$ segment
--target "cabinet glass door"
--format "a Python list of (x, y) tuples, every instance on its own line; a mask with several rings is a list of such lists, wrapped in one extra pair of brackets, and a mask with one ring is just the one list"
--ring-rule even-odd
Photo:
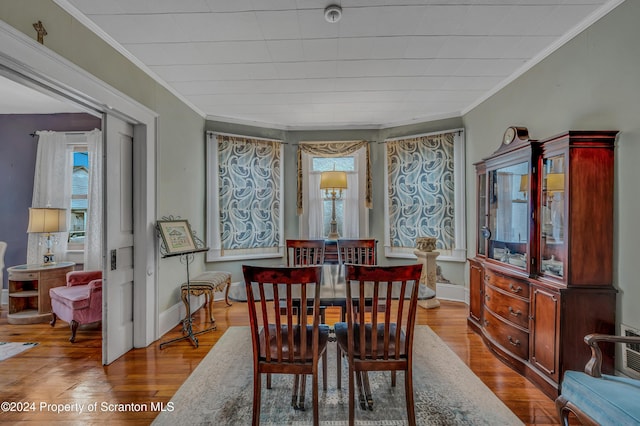
[(552, 276), (563, 277), (565, 252), (564, 247), (565, 225), (565, 155), (559, 155), (543, 159), (541, 202), (541, 210), (542, 214), (540, 250), (541, 272)]
[(489, 249), (488, 257), (518, 268), (527, 269), (528, 260), (529, 232), (529, 162), (524, 162), (490, 171), (489, 176), (490, 199), (489, 204)]
[(486, 173), (482, 173), (478, 175), (477, 187), (478, 195), (478, 203), (477, 210), (478, 214), (477, 221), (477, 255), (486, 256), (486, 246), (487, 218)]

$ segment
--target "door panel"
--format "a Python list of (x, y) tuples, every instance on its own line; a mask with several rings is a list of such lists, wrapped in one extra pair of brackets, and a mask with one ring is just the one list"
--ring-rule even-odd
[(106, 279), (103, 286), (103, 364), (109, 364), (129, 350), (133, 348), (133, 306), (134, 264), (133, 260), (134, 248), (133, 219), (133, 130), (132, 126), (113, 116), (105, 115), (105, 165), (104, 192), (105, 196), (104, 211), (105, 222), (104, 230), (107, 258), (105, 275)]

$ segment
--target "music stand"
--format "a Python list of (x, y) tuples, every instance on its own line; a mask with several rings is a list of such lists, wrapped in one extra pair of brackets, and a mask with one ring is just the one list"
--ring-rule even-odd
[(183, 336), (169, 340), (160, 344), (160, 349), (169, 344), (182, 340), (189, 339), (196, 348), (199, 344), (196, 336), (203, 333), (217, 329), (215, 325), (209, 328), (194, 333), (193, 328), (193, 321), (191, 313), (190, 300), (190, 277), (189, 264), (193, 262), (196, 253), (205, 252), (209, 249), (204, 244), (191, 230), (188, 221), (181, 219), (176, 219), (169, 217), (157, 222), (157, 230), (161, 237), (160, 251), (163, 258), (180, 256), (180, 262), (185, 264), (186, 268), (186, 273), (187, 295), (185, 306), (186, 306), (186, 315), (182, 322), (182, 330)]

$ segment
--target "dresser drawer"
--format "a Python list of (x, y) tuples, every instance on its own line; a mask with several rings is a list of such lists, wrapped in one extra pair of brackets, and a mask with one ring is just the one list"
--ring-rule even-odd
[(505, 349), (521, 359), (527, 360), (529, 352), (529, 333), (520, 329), (516, 326), (507, 323), (489, 309), (485, 309), (483, 313), (483, 329), (495, 343), (499, 344)]
[(505, 291), (508, 294), (513, 294), (529, 300), (529, 284), (525, 281), (516, 279), (502, 275), (487, 268), (484, 270), (485, 276), (485, 283)]
[(484, 304), (493, 312), (502, 317), (506, 320), (514, 323), (526, 329), (529, 329), (529, 304), (527, 300), (506, 294), (490, 285), (485, 285), (485, 297)]
[(9, 271), (8, 275), (8, 279), (18, 281), (23, 281), (36, 280), (39, 278), (39, 274), (37, 272)]

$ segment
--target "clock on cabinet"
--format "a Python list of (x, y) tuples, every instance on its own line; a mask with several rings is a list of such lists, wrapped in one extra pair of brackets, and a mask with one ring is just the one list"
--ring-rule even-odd
[(503, 137), (503, 144), (508, 145), (512, 143), (516, 139), (526, 141), (529, 139), (528, 131), (526, 127), (509, 126), (505, 131)]

